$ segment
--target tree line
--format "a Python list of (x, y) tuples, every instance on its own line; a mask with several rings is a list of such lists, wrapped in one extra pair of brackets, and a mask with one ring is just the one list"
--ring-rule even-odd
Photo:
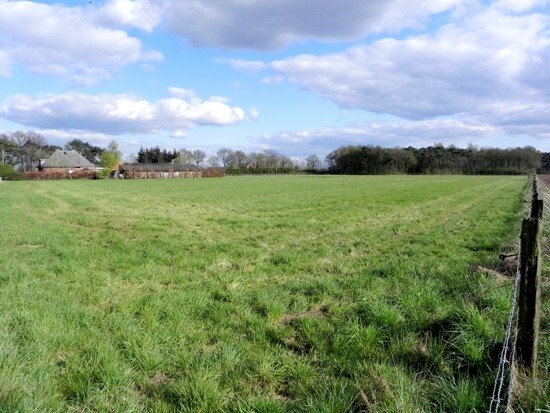
[(134, 160), (138, 163), (171, 163), (192, 165), (198, 168), (202, 167), (223, 168), (228, 174), (255, 173), (287, 173), (295, 171), (300, 166), (289, 157), (276, 151), (271, 149), (267, 149), (261, 152), (254, 152), (246, 153), (240, 150), (235, 150), (225, 147), (221, 148), (213, 155), (208, 156), (206, 152), (198, 149), (192, 151), (187, 149), (175, 150), (166, 150), (156, 146), (149, 148), (140, 148)]
[(378, 146), (343, 146), (329, 153), (326, 158), (329, 173), (342, 174), (467, 174), (474, 175), (497, 174), (526, 174), (535, 172), (541, 165), (541, 153), (531, 146), (504, 149), (496, 148), (479, 148), (471, 144), (466, 148), (459, 148), (453, 145), (446, 147), (440, 143), (435, 145), (418, 149), (413, 147), (403, 148), (385, 148)]
[(474, 175), (495, 174), (526, 174), (534, 172), (541, 167), (542, 154), (531, 146), (504, 149), (498, 148), (480, 148), (471, 144), (466, 148), (460, 148), (453, 145), (445, 147), (442, 143), (427, 147), (388, 148), (368, 145), (343, 146), (329, 153), (323, 161), (315, 154), (310, 154), (304, 161), (299, 162), (272, 149), (267, 149), (261, 152), (246, 152), (225, 147), (218, 150), (215, 155), (207, 156), (205, 152), (200, 150), (190, 151), (186, 149), (167, 151), (158, 147), (148, 148), (141, 148), (136, 162), (147, 163), (175, 163), (190, 164), (196, 166), (220, 167), (230, 174), (289, 173), (299, 171), (341, 174), (466, 174)]
[[(540, 168), (543, 155), (548, 158), (550, 154), (542, 154), (531, 146), (504, 149), (496, 148), (480, 148), (471, 144), (466, 148), (459, 148), (453, 145), (435, 144), (424, 148), (386, 148), (368, 145), (354, 145), (342, 146), (331, 152), (322, 160), (315, 154), (311, 154), (302, 161), (298, 161), (273, 149), (266, 149), (260, 152), (246, 152), (225, 147), (220, 148), (215, 154), (208, 156), (204, 150), (175, 149), (169, 150), (156, 146), (148, 148), (141, 147), (136, 156), (132, 156), (130, 162), (141, 163), (175, 163), (194, 166), (198, 168), (205, 167), (223, 168), (228, 174), (255, 174), (292, 173), (298, 171), (331, 173), (337, 174), (525, 174), (533, 172)], [(44, 137), (38, 133), (18, 131), (10, 134), (0, 134), (1, 171), (3, 177), (36, 168), (40, 160), (48, 158), (57, 149), (76, 150), (92, 163), (110, 168), (115, 167), (122, 156), (115, 141), (111, 142), (106, 149), (78, 139), (72, 139), (63, 146), (49, 145)]]

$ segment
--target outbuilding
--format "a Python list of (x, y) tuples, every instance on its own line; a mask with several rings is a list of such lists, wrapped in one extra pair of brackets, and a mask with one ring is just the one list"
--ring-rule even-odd
[(38, 164), (38, 170), (48, 172), (53, 170), (67, 172), (79, 170), (91, 170), (96, 171), (97, 167), (91, 162), (80, 154), (79, 152), (72, 150), (62, 150), (58, 149), (46, 160)]

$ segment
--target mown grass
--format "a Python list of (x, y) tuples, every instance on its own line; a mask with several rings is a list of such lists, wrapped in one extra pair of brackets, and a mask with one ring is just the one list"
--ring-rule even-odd
[(470, 268), (472, 263), (496, 264), (500, 250), (514, 250), (526, 183), (524, 177), (245, 177), (203, 180), (8, 182), (0, 187), (0, 411), (13, 412), (449, 412), (480, 411), (488, 407), (508, 311), (510, 287)]

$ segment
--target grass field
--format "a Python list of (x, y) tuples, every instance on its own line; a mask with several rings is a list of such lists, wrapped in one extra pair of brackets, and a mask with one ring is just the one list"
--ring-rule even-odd
[(499, 253), (515, 250), (527, 181), (526, 177), (235, 177), (195, 180), (3, 182), (0, 187), (0, 412), (473, 412), (488, 408), (496, 365), (507, 319), (511, 286), (470, 270), (472, 263), (497, 264)]

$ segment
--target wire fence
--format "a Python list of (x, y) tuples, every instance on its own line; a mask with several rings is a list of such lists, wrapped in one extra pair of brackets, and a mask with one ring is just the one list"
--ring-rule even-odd
[[(517, 264), (514, 286), (510, 302), (510, 310), (504, 338), (503, 345), (500, 355), (491, 401), (488, 413), (512, 412), (512, 407), (516, 368), (516, 344), (518, 328), (519, 297), (523, 271), (521, 267), (522, 260), (521, 257), (525, 251), (521, 251), (521, 243), (518, 243), (517, 252), (518, 250)], [(533, 206), (537, 200), (542, 199), (544, 203), (550, 202), (550, 192), (546, 189), (539, 193), (539, 182), (536, 176), (533, 182), (531, 197), (532, 201), (531, 208), (531, 217), (533, 217)], [(543, 246), (547, 243), (543, 243), (542, 251), (542, 255), (550, 256), (550, 246)], [(542, 220), (550, 218), (550, 212), (543, 211)]]
[(504, 402), (510, 402), (511, 396), (514, 370), (515, 350), (515, 333), (517, 329), (518, 309), (518, 297), (521, 275), (520, 267), (519, 265), (521, 252), (518, 244), (518, 265), (515, 276), (515, 281), (513, 293), (511, 297), (510, 310), (502, 349), (500, 354), (499, 363), (490, 405), (488, 413), (496, 413), (500, 412), (501, 406)]

